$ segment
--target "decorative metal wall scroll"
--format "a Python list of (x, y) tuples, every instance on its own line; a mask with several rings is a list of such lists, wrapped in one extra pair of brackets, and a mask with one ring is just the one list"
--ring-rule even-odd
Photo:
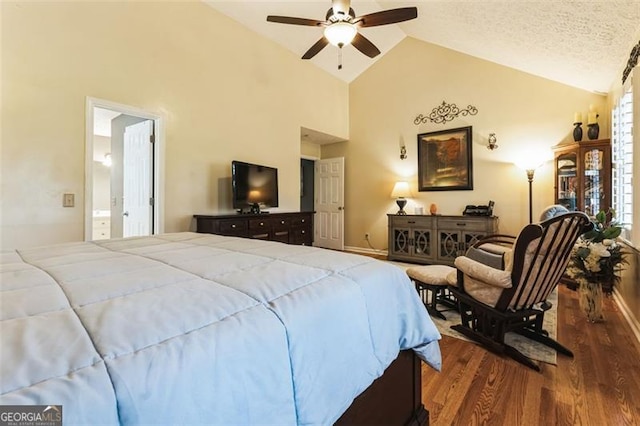
[(425, 124), (429, 122), (445, 124), (460, 116), (475, 115), (478, 113), (478, 109), (472, 105), (468, 105), (467, 108), (462, 110), (458, 108), (456, 104), (447, 104), (444, 100), (442, 104), (434, 108), (428, 116), (420, 114), (415, 118), (414, 125)]
[(623, 72), (622, 79), (622, 83), (624, 84), (630, 73), (633, 68), (637, 65), (640, 54), (640, 41), (632, 50), (626, 67)]

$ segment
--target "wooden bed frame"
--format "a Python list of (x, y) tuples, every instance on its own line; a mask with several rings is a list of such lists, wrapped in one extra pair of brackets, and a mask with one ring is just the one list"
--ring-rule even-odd
[(400, 425), (425, 426), (429, 424), (429, 414), (422, 403), (421, 396), (421, 361), (412, 350), (401, 351), (397, 359), (387, 368), (382, 376), (374, 381), (364, 392), (357, 397), (349, 408), (338, 420), (334, 425)]

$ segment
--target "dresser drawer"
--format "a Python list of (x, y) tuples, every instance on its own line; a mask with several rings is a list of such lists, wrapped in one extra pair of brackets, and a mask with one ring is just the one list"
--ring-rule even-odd
[(297, 216), (290, 219), (290, 221), (292, 226), (311, 226), (312, 220), (311, 222), (310, 216)]
[(289, 240), (290, 244), (303, 245), (312, 245), (313, 241), (312, 234), (311, 230), (309, 225), (309, 227), (301, 227), (293, 228), (291, 231)]
[(411, 216), (392, 216), (391, 219), (392, 225), (398, 227), (414, 227), (418, 226), (423, 227), (432, 227), (432, 218), (425, 216), (417, 216), (419, 217)]
[(269, 230), (271, 226), (271, 219), (267, 218), (260, 218), (258, 219), (250, 219), (248, 222), (249, 229), (252, 231), (265, 231), (265, 232)]
[(291, 226), (291, 221), (287, 218), (278, 218), (276, 219), (272, 219), (271, 223), (274, 230), (275, 231), (288, 230)]
[(228, 235), (237, 236), (245, 234), (247, 230), (247, 222), (244, 220), (237, 220), (234, 219), (230, 220), (223, 220), (219, 221), (219, 232), (223, 235)]
[(273, 241), (277, 241), (287, 243), (289, 243), (289, 231), (285, 229), (286, 230), (274, 231), (272, 234), (270, 238)]
[(444, 218), (438, 220), (438, 229), (447, 230), (475, 231), (487, 231), (489, 224), (486, 220), (471, 220), (468, 218), (462, 218), (458, 219), (452, 218)]

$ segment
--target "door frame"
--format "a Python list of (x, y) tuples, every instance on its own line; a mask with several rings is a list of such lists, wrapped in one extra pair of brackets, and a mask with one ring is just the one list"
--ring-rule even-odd
[(162, 116), (139, 108), (102, 99), (87, 96), (85, 107), (85, 188), (84, 195), (85, 199), (84, 214), (84, 241), (92, 240), (93, 216), (93, 142), (94, 108), (97, 107), (116, 111), (128, 115), (154, 120), (155, 140), (153, 151), (154, 170), (153, 175), (153, 196), (155, 202), (153, 216), (153, 234), (164, 233), (164, 193), (165, 189), (164, 174), (165, 163), (164, 158), (165, 143), (164, 138), (164, 121)]

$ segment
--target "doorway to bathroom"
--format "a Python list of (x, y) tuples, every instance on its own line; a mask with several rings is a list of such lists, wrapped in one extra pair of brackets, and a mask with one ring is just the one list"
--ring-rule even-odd
[(87, 103), (87, 145), (85, 199), (85, 240), (90, 240), (149, 235), (160, 232), (162, 215), (160, 143), (160, 117), (148, 112), (136, 108), (107, 101), (90, 98)]

